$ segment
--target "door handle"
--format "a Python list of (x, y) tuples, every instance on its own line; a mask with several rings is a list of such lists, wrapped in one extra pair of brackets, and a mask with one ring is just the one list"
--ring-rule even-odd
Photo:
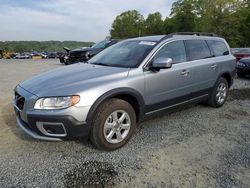
[(215, 64), (211, 65), (212, 70), (213, 69), (216, 69), (218, 67), (216, 66), (218, 65)]
[(185, 70), (184, 69), (181, 73), (181, 75), (186, 76), (189, 74), (189, 71)]

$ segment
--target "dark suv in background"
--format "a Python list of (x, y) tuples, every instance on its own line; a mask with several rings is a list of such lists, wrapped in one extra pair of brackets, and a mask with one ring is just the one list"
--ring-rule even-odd
[(85, 62), (106, 48), (118, 42), (118, 40), (114, 39), (110, 39), (112, 40), (104, 40), (97, 43), (90, 47), (76, 48), (78, 49), (71, 50), (64, 48), (67, 52), (67, 54), (63, 57), (60, 58), (60, 62), (65, 64), (66, 65), (73, 64), (79, 62)]

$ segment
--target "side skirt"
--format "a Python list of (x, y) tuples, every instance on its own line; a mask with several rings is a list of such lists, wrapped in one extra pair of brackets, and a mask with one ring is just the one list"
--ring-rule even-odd
[(200, 102), (205, 101), (207, 99), (208, 99), (209, 94), (205, 94), (205, 95), (200, 96), (189, 100), (178, 103), (168, 106), (166, 106), (166, 107), (151, 111), (145, 113), (146, 117), (147, 116), (160, 112), (170, 110), (170, 111), (174, 109), (175, 108), (181, 107), (182, 106), (186, 106), (192, 104), (196, 104)]
[(187, 106), (192, 104), (196, 104), (207, 100), (213, 88), (209, 88), (198, 92), (191, 93), (190, 95), (186, 95), (181, 97), (175, 98), (167, 101), (163, 101), (163, 102), (151, 105), (146, 105), (145, 108), (145, 116), (150, 116), (148, 115), (154, 114), (158, 112), (165, 111), (169, 111), (171, 112), (176, 110), (173, 110), (179, 107)]

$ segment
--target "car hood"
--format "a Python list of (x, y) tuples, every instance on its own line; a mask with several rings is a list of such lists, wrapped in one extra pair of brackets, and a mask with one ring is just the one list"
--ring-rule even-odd
[(243, 58), (238, 61), (245, 63), (250, 64), (250, 58), (249, 57), (247, 58)]
[(98, 87), (99, 84), (104, 84), (108, 82), (113, 81), (127, 77), (129, 69), (127, 68), (111, 67), (95, 65), (79, 63), (72, 65), (66, 67), (55, 69), (51, 71), (41, 74), (19, 84), (19, 86), (33, 94), (39, 97), (46, 96), (63, 96), (68, 95), (77, 94), (89, 88), (94, 87)]

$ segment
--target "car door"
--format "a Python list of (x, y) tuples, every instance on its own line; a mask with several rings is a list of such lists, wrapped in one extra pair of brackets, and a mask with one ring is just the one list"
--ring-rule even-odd
[(204, 40), (198, 39), (195, 40), (186, 40), (184, 41), (186, 46), (188, 59), (190, 63), (190, 66), (194, 67), (195, 82), (193, 84), (193, 89), (191, 94), (191, 98), (193, 98), (208, 95), (208, 94), (213, 86), (218, 76), (217, 77), (218, 71), (218, 66), (216, 62), (213, 57), (213, 54), (209, 48), (207, 42)]
[(154, 112), (174, 105), (188, 100), (190, 96), (192, 89), (192, 84), (194, 81), (193, 69), (189, 67), (189, 62), (187, 62), (186, 53), (184, 43), (181, 39), (176, 41), (170, 42), (162, 46), (156, 53), (148, 65), (152, 64), (153, 60), (161, 57), (165, 57), (172, 58), (173, 64), (171, 68), (166, 69), (162, 69), (156, 72), (148, 70), (144, 72), (145, 80), (145, 88), (146, 114)]

